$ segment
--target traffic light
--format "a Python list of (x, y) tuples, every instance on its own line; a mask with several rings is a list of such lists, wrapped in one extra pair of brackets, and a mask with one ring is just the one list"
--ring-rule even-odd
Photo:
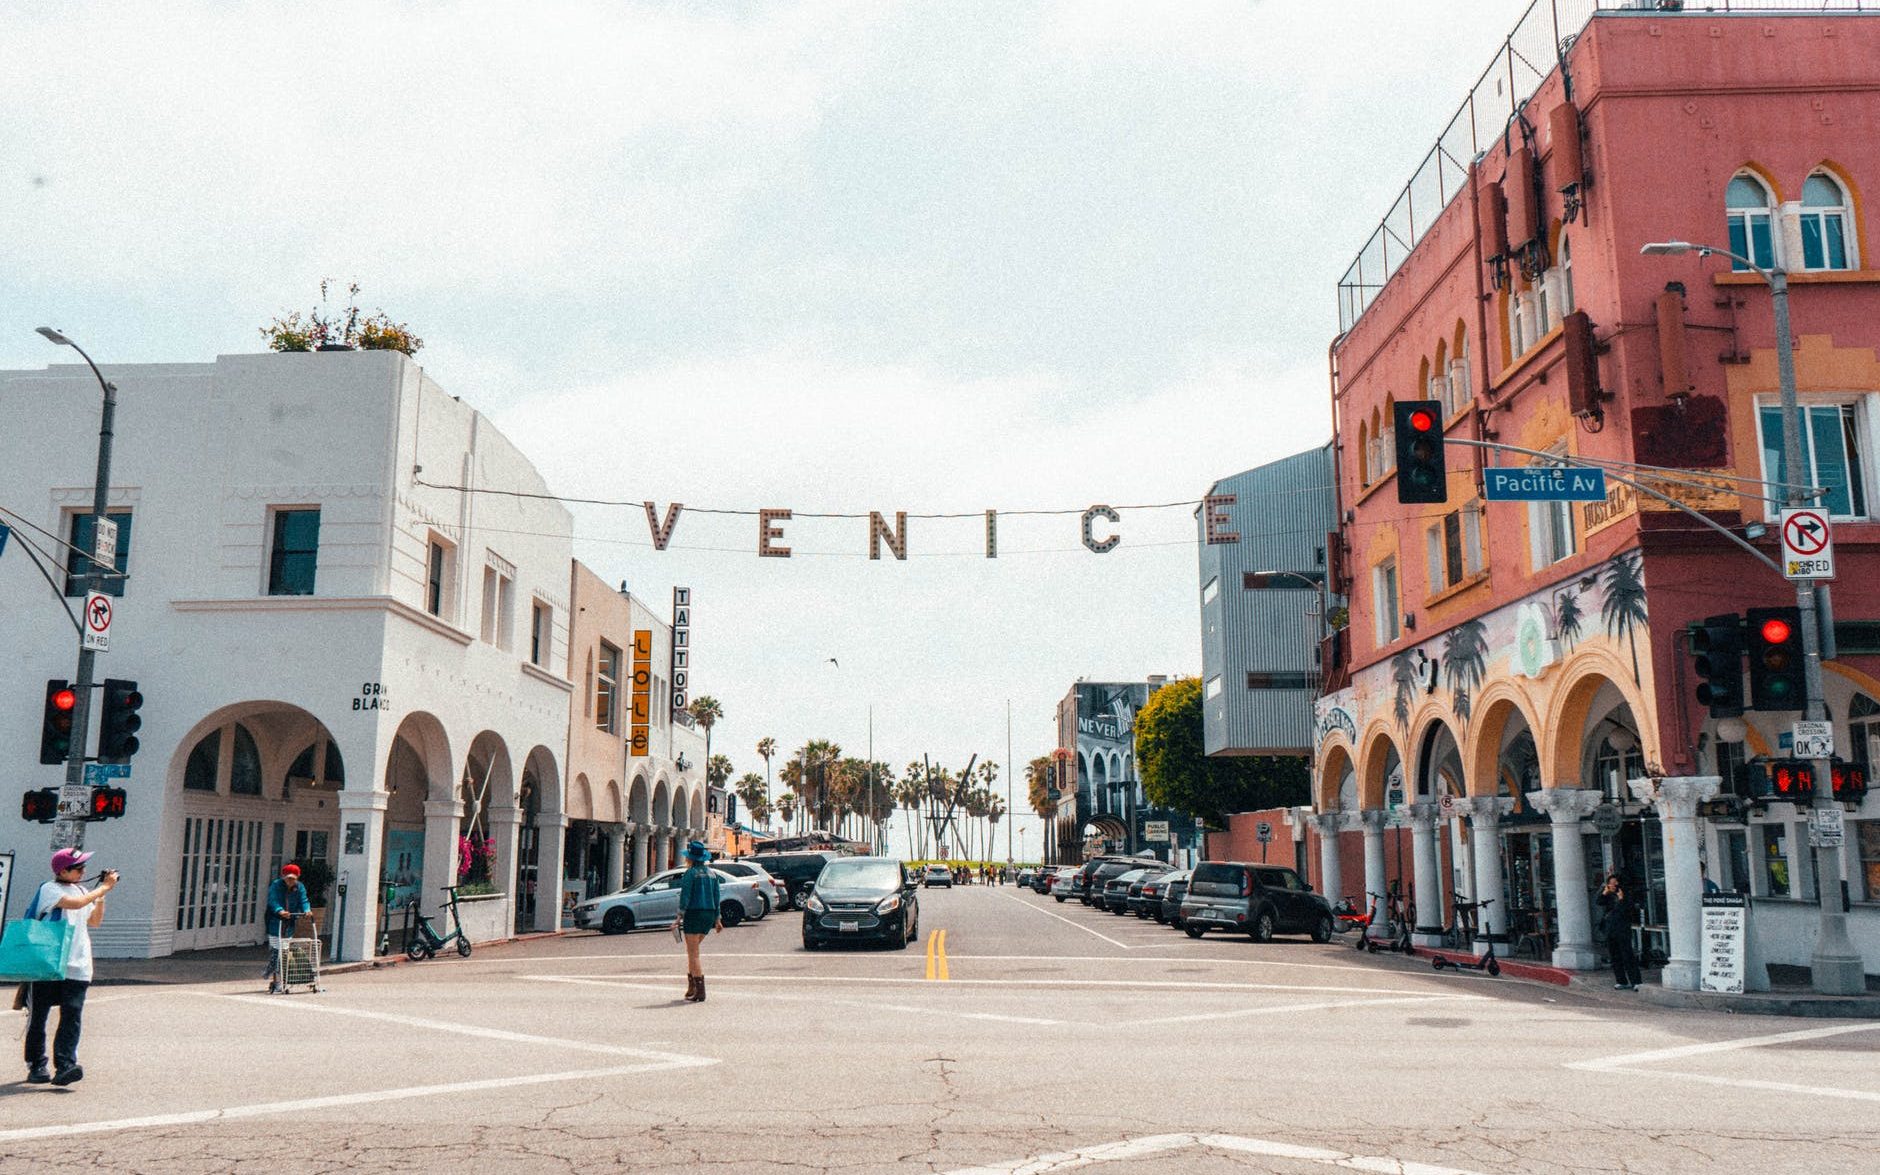
[(46, 683), (39, 762), (47, 765), (64, 763), (69, 759), (72, 747), (74, 711), (77, 697), (65, 679), (53, 679)]
[(1398, 402), (1394, 404), (1394, 426), (1398, 502), (1406, 504), (1442, 503), (1447, 500), (1446, 470), (1442, 434), (1442, 406), (1438, 400)]
[(22, 797), (22, 818), (28, 822), (53, 823), (56, 819), (60, 792), (55, 788), (42, 788), (25, 792)]
[(107, 679), (102, 684), (100, 732), (97, 759), (106, 763), (126, 763), (138, 751), (140, 744), (136, 734), (143, 724), (138, 712), (145, 701), (133, 680)]
[(1710, 616), (1689, 629), (1698, 683), (1696, 694), (1699, 701), (1708, 707), (1710, 716), (1715, 718), (1736, 717), (1743, 714), (1743, 658), (1742, 617), (1737, 614)]
[(1798, 608), (1751, 608), (1747, 614), (1751, 708), (1760, 711), (1798, 711), (1804, 707), (1804, 661)]
[(104, 820), (124, 816), (126, 808), (126, 791), (122, 788), (103, 786), (95, 786), (92, 790), (88, 820)]

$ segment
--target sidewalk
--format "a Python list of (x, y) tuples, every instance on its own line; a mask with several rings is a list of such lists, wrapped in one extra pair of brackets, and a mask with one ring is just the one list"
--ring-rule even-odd
[[(260, 986), (267, 957), (266, 945), (258, 945), (183, 952), (167, 956), (145, 959), (96, 959), (94, 985), (105, 986), (201, 984), (251, 979)], [(363, 960), (321, 964), (322, 977), (396, 966), (408, 961), (403, 952)], [(478, 951), (510, 944), (558, 937), (567, 932), (551, 932), (526, 935), (474, 944)]]

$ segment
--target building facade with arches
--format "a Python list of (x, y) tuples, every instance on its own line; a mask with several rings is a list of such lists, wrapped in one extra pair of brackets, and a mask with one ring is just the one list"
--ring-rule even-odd
[[(1624, 873), (1645, 909), (1641, 936), (1670, 986), (1696, 986), (1696, 922), (1703, 879), (1754, 896), (1757, 943), (1768, 962), (1807, 964), (1822, 902), (1847, 887), (1850, 931), (1870, 973), (1880, 973), (1880, 800), (1849, 797), (1846, 850), (1809, 853), (1805, 814), (1763, 786), (1799, 712), (1750, 712), (1741, 724), (1718, 722), (1698, 700), (1688, 628), (1707, 617), (1794, 603), (1794, 587), (1723, 533), (1773, 556), (1782, 483), (1812, 486), (1833, 518), (1839, 575), (1831, 587), (1839, 653), (1823, 669), (1840, 758), (1863, 772), (1880, 754), (1874, 716), (1880, 713), (1880, 509), (1880, 280), (1863, 193), (1880, 183), (1880, 143), (1862, 129), (1880, 117), (1880, 21), (1845, 12), (1768, 14), (1599, 10), (1562, 36), (1557, 58), (1515, 63), (1519, 87), (1496, 107), (1478, 90), (1411, 187), (1416, 221), (1387, 221), (1392, 260), (1377, 283), (1342, 286), (1346, 328), (1331, 348), (1339, 521), (1328, 578), (1349, 603), (1348, 625), (1327, 642), (1327, 691), (1317, 704), (1313, 791), (1328, 893), (1383, 892), (1385, 831), (1408, 829), (1413, 860), (1404, 871), (1420, 937), (1434, 943), (1458, 895), (1492, 899), (1482, 933), (1576, 969), (1597, 965), (1587, 903), (1603, 871)], [(1785, 471), (1772, 302), (1760, 275), (1719, 256), (1641, 256), (1654, 241), (1711, 243), (1788, 271), (1806, 471)], [(1447, 501), (1427, 506), (1399, 503), (1389, 430), (1394, 403), (1435, 400), (1447, 442)], [(1485, 465), (1607, 465), (1609, 494), (1597, 502), (1485, 502)], [(1362, 830), (1361, 862), (1339, 858), (1339, 831)]]
[[(1151, 853), (1171, 862), (1196, 841), (1192, 816), (1151, 804), (1144, 791), (1135, 752), (1135, 719), (1153, 692), (1168, 682), (1166, 677), (1153, 676), (1142, 682), (1077, 682), (1057, 707), (1058, 757), (1066, 766), (1067, 781), (1074, 778), (1075, 793), (1061, 796), (1053, 829), (1057, 862), (1071, 865), (1099, 853)], [(1168, 839), (1156, 837), (1165, 825)]]
[[(485, 418), (394, 351), (219, 356), (213, 363), (109, 366), (119, 401), (110, 511), (119, 518), (120, 608), (99, 674), (137, 680), (146, 699), (125, 818), (86, 826), (86, 845), (125, 876), (96, 940), (101, 954), (132, 957), (261, 942), (265, 887), (286, 860), (320, 884), (343, 959), (373, 955), (411, 898), (435, 914), (448, 884), (485, 882), (476, 920), (487, 937), (556, 927), (569, 711), (568, 637), (571, 519), (528, 460)], [(98, 387), (83, 366), (0, 374), (0, 415), (13, 435), (38, 438), (0, 469), (0, 501), (68, 543), (89, 507)], [(70, 674), (72, 629), (27, 559), (0, 561), (0, 589), (32, 603), (0, 637), (0, 653), (29, 680)], [(30, 763), (37, 732), (24, 705), (0, 726), (0, 750)], [(30, 863), (47, 829), (17, 825), (13, 846)], [(52, 548), (67, 574), (82, 569), (82, 543)], [(55, 780), (20, 774), (13, 792)]]

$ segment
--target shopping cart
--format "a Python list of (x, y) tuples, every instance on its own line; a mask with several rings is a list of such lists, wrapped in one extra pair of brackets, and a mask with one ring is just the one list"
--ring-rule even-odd
[(294, 916), (291, 936), (282, 935), (277, 950), (276, 967), (281, 994), (291, 994), (297, 985), (313, 992), (324, 991), (319, 982), (319, 962), (321, 950), (320, 919), (323, 910)]

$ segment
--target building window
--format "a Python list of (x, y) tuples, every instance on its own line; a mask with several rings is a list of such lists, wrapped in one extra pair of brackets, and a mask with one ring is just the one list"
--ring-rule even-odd
[(454, 558), (454, 547), (433, 534), (428, 545), (425, 599), (425, 610), (434, 616), (443, 617), (449, 602), (449, 585), (453, 570)]
[(1430, 594), (1434, 596), (1481, 572), (1483, 565), (1480, 503), (1471, 503), (1462, 509), (1446, 514), (1427, 530), (1427, 542)]
[[(1528, 504), (1532, 562), (1536, 570), (1552, 565), (1572, 555), (1577, 551), (1573, 507), (1571, 502), (1532, 502)], [(1557, 448), (1553, 451), (1557, 456), (1552, 460), (1534, 462), (1539, 465), (1565, 465), (1565, 449)]]
[(320, 518), (320, 510), (313, 509), (276, 509), (273, 514), (272, 539), (268, 583), (268, 595), (314, 595)]
[(220, 730), (212, 730), (201, 739), (191, 751), (186, 763), (183, 785), (186, 790), (216, 792), (220, 750)]
[(481, 631), (481, 640), (508, 651), (513, 645), (513, 627), (515, 568), (492, 552), (487, 557), (483, 583), (483, 609)]
[[(1777, 258), (1773, 228), (1773, 197), (1766, 185), (1758, 177), (1740, 172), (1730, 182), (1726, 191), (1726, 201), (1730, 247), (1733, 253), (1753, 261), (1760, 267), (1773, 268)], [(1732, 260), (1732, 269), (1743, 270), (1749, 268), (1743, 262)]]
[(601, 641), (595, 695), (595, 724), (598, 729), (611, 733), (618, 733), (618, 711), (621, 653), (620, 649)]
[(1864, 693), (1856, 693), (1850, 704), (1848, 721), (1849, 741), (1846, 756), (1849, 762), (1859, 767), (1870, 782), (1874, 780), (1873, 765), (1880, 760), (1880, 704)]
[(532, 612), (530, 646), (530, 662), (539, 667), (545, 667), (552, 642), (552, 606), (537, 599), (532, 605)]
[(1453, 416), (1462, 411), (1471, 404), (1473, 398), (1472, 377), (1469, 361), (1469, 346), (1466, 332), (1458, 328), (1455, 349), (1449, 364), (1447, 415)]
[(1799, 220), (1804, 270), (1844, 270), (1853, 268), (1850, 258), (1853, 235), (1849, 230), (1851, 222), (1851, 203), (1838, 181), (1824, 173), (1818, 172), (1808, 177), (1804, 185)]
[(1373, 569), (1373, 594), (1377, 641), (1380, 646), (1394, 642), (1400, 635), (1401, 616), (1397, 565), (1395, 558), (1389, 558)]
[[(1803, 421), (1803, 458), (1806, 463), (1805, 485), (1826, 490), (1823, 499), (1833, 518), (1863, 518), (1867, 516), (1865, 493), (1865, 456), (1856, 404), (1810, 404), (1801, 409)], [(1761, 405), (1759, 411), (1764, 477), (1775, 488), (1791, 482), (1784, 460), (1782, 413), (1777, 405)], [(1777, 510), (1777, 503), (1768, 503), (1770, 511)], [(1781, 497), (1780, 489), (1769, 496)]]
[(229, 792), (234, 795), (260, 796), (262, 792), (262, 771), (261, 758), (255, 739), (245, 726), (238, 723), (234, 725), (233, 750)]
[(1295, 690), (1311, 688), (1311, 673), (1295, 671), (1262, 672), (1249, 671), (1246, 676), (1246, 687), (1250, 690)]
[[(67, 550), (64, 596), (82, 598), (86, 593), (85, 577), (91, 574), (93, 567), (91, 556), (94, 545), (95, 517), (90, 513), (71, 514), (67, 529), (71, 549)], [(116, 523), (118, 528), (115, 563), (116, 576), (107, 576), (99, 586), (100, 592), (115, 597), (123, 597), (125, 581), (122, 577), (127, 574), (132, 524), (132, 514), (128, 511), (107, 511), (107, 518)]]
[(1779, 822), (1760, 825), (1761, 857), (1765, 883), (1765, 896), (1786, 897), (1791, 893), (1790, 873), (1788, 864), (1790, 831), (1788, 824)]
[(1855, 823), (1854, 839), (1859, 861), (1858, 874), (1864, 887), (1865, 901), (1880, 901), (1880, 820), (1869, 819)]
[(1218, 597), (1219, 591), (1219, 576), (1210, 578), (1202, 589), (1201, 600), (1204, 605), (1208, 604)]
[(1540, 285), (1543, 295), (1540, 329), (1543, 333), (1555, 329), (1576, 307), (1572, 280), (1569, 238), (1563, 233), (1560, 238), (1555, 264), (1544, 273)]
[(1381, 419), (1376, 435), (1377, 465), (1374, 467), (1379, 477), (1395, 471), (1396, 465), (1394, 421), (1394, 397), (1387, 396), (1383, 408)]
[(1217, 674), (1207, 679), (1205, 686), (1205, 697), (1210, 700), (1220, 696), (1223, 688), (1221, 675)]

